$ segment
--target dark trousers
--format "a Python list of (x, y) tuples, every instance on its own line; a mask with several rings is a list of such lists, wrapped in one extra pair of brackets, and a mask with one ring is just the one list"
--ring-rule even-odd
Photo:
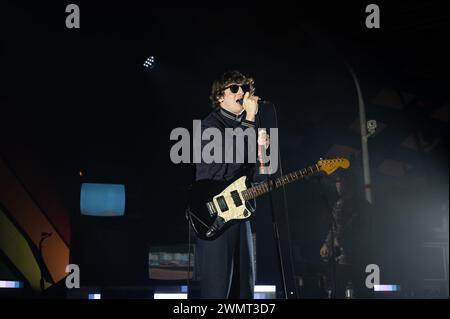
[(253, 299), (255, 275), (254, 266), (253, 243), (251, 234), (250, 221), (235, 224), (228, 228), (223, 234), (213, 241), (207, 241), (198, 239), (196, 252), (198, 264), (196, 266), (200, 282), (200, 297), (203, 299), (235, 299), (239, 298), (244, 299)]

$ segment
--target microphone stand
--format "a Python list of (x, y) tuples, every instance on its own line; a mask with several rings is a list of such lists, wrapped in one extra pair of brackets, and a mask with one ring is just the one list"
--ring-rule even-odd
[[(335, 250), (334, 246), (335, 236), (335, 230), (337, 229), (337, 225), (334, 214), (334, 207), (332, 207), (327, 199), (323, 190), (322, 177), (319, 176), (318, 181), (319, 185), (320, 193), (329, 210), (331, 213), (331, 223), (330, 238), (331, 242), (330, 253), (330, 258), (327, 262), (331, 262), (331, 285), (332, 287), (330, 299), (336, 299), (336, 273)], [(328, 233), (327, 236), (328, 238)]]
[[(288, 299), (285, 275), (284, 264), (282, 255), (278, 227), (278, 225), (276, 221), (274, 204), (273, 202), (272, 189), (271, 185), (273, 180), (270, 179), (271, 174), (267, 174), (266, 180), (269, 186), (269, 197), (271, 208), (271, 212), (273, 232), (274, 238), (276, 245), (279, 264), (280, 269), (283, 288), (284, 298)], [(259, 131), (260, 122), (259, 111), (256, 116), (257, 122), (257, 135), (259, 135), (258, 129)], [(263, 150), (261, 150), (262, 156), (266, 155), (265, 154), (264, 146), (262, 146)], [(259, 150), (260, 145), (258, 145)]]
[(271, 205), (271, 213), (273, 229), (274, 238), (277, 246), (277, 252), (279, 261), (279, 265), (282, 279), (283, 290), (285, 299), (289, 299), (288, 298), (285, 275), (284, 264), (282, 255), (281, 250), (280, 241), (277, 222), (276, 222), (274, 205), (273, 202), (272, 191), (269, 191), (269, 197)]

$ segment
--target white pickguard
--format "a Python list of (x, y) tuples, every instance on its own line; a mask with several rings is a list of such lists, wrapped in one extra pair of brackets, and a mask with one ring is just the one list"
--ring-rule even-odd
[[(217, 208), (218, 215), (224, 219), (226, 223), (227, 222), (234, 219), (244, 219), (249, 218), (251, 214), (247, 208), (244, 200), (242, 197), (241, 192), (247, 189), (246, 182), (247, 176), (242, 176), (230, 185), (224, 190), (213, 198), (213, 202)], [(240, 196), (241, 200), (243, 204), (238, 207), (235, 204), (231, 195), (231, 191), (237, 191)], [(225, 212), (222, 212), (218, 203), (217, 198), (223, 196), (229, 209)]]

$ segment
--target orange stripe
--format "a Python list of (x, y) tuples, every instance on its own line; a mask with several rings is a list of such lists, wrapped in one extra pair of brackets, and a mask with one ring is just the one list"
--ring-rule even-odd
[(33, 290), (40, 290), (40, 282), (41, 272), (37, 261), (26, 239), (10, 220), (0, 207), (0, 226), (1, 230), (0, 235), (0, 248), (8, 258), (26, 279)]
[(15, 221), (29, 237), (32, 242), (38, 247), (42, 232), (51, 232), (54, 234), (45, 240), (43, 251), (43, 259), (54, 282), (58, 281), (65, 277), (65, 268), (69, 261), (69, 249), (66, 244), (56, 231), (43, 213), (30, 197), (0, 158), (0, 200)]

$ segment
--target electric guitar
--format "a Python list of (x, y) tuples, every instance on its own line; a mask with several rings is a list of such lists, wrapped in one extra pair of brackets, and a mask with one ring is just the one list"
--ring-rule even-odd
[(209, 180), (201, 180), (194, 183), (189, 190), (187, 216), (194, 231), (199, 238), (206, 240), (213, 240), (220, 236), (227, 227), (236, 222), (248, 220), (253, 214), (253, 209), (249, 206), (248, 201), (268, 192), (287, 184), (293, 182), (322, 171), (329, 175), (339, 168), (347, 169), (350, 165), (348, 160), (344, 158), (338, 158), (334, 159), (319, 160), (316, 164), (300, 170), (295, 171), (275, 179), (254, 186), (250, 186), (246, 176), (239, 177), (233, 183)]

